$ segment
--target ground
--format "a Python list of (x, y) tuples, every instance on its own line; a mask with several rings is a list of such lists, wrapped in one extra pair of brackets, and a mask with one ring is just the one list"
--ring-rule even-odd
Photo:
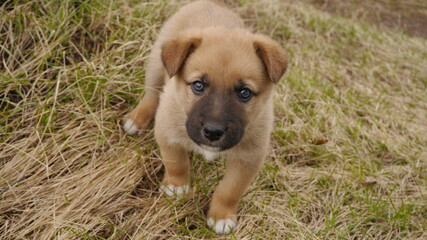
[(225, 161), (206, 162), (199, 154), (192, 155), (192, 176), (194, 193), (186, 199), (176, 200), (164, 197), (157, 191), (163, 172), (160, 153), (150, 129), (141, 137), (126, 136), (121, 126), (121, 117), (134, 106), (144, 91), (144, 64), (153, 42), (163, 22), (187, 1), (96, 0), (92, 1), (69, 0), (59, 1), (38, 0), (34, 1), (4, 1), (0, 12), (0, 239), (211, 239), (427, 239), (427, 46), (426, 31), (427, 7), (424, 0), (399, 1), (383, 0), (373, 2), (366, 0), (345, 1), (331, 0), (262, 0), (226, 1), (245, 21), (254, 32), (266, 34), (280, 42), (289, 53), (289, 70), (276, 87), (275, 102), (275, 128), (272, 134), (271, 152), (261, 173), (242, 200), (239, 210), (239, 224), (230, 237), (216, 236), (206, 225), (206, 213), (212, 192), (223, 173)]

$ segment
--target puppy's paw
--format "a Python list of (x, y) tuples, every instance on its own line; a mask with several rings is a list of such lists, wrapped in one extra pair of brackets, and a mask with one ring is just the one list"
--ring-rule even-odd
[(222, 219), (215, 221), (214, 218), (210, 217), (207, 221), (207, 225), (213, 229), (218, 235), (225, 235), (230, 233), (236, 226), (236, 221), (235, 221), (231, 219)]
[(159, 189), (159, 191), (168, 195), (169, 196), (175, 196), (179, 197), (185, 194), (188, 194), (190, 189), (190, 187), (188, 184), (181, 186), (175, 186), (171, 184), (167, 185), (161, 185)]
[(123, 127), (126, 132), (130, 135), (133, 135), (139, 133), (139, 128), (135, 123), (133, 120), (129, 119), (125, 119), (124, 122)]

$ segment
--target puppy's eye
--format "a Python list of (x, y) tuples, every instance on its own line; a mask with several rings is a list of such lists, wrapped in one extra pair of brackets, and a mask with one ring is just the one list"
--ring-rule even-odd
[(247, 102), (251, 99), (253, 95), (252, 91), (248, 88), (244, 87), (245, 88), (241, 88), (238, 92), (238, 96), (239, 100), (243, 102)]
[(198, 80), (196, 81), (195, 81), (191, 84), (192, 90), (196, 95), (200, 95), (204, 92), (205, 88), (205, 84), (202, 81)]

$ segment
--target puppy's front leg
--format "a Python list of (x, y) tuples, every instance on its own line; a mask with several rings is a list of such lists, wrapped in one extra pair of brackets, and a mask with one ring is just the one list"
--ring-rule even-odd
[(189, 178), (190, 164), (188, 156), (186, 151), (183, 147), (179, 145), (174, 145), (167, 144), (163, 145), (160, 145), (160, 149), (163, 161), (165, 168), (165, 174), (162, 185), (159, 190), (163, 192), (170, 196), (179, 196), (188, 193), (190, 180)]
[(153, 91), (147, 91), (143, 98), (140, 101), (136, 108), (135, 108), (124, 117), (124, 129), (129, 135), (140, 134), (140, 131), (145, 129), (150, 122), (154, 117), (157, 108), (159, 103), (159, 94)]
[(227, 234), (231, 232), (231, 230), (235, 228), (237, 221), (237, 210), (240, 199), (246, 191), (257, 174), (262, 164), (263, 160), (261, 159), (256, 161), (240, 160), (231, 160), (227, 162), (227, 168), (223, 179), (215, 190), (208, 214), (207, 224), (215, 230), (217, 234)]

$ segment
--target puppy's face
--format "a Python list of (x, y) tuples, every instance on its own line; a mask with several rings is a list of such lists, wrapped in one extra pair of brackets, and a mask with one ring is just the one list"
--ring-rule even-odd
[(177, 95), (186, 112), (186, 129), (190, 138), (198, 145), (221, 151), (231, 148), (238, 144), (244, 135), (247, 125), (258, 119), (258, 115), (263, 113), (262, 109), (270, 95), (273, 83), (277, 82), (286, 69), (286, 55), (279, 45), (267, 38), (238, 30), (212, 29), (186, 31), (179, 38), (164, 45), (162, 51), (162, 60), (170, 76), (175, 76), (178, 83)]

